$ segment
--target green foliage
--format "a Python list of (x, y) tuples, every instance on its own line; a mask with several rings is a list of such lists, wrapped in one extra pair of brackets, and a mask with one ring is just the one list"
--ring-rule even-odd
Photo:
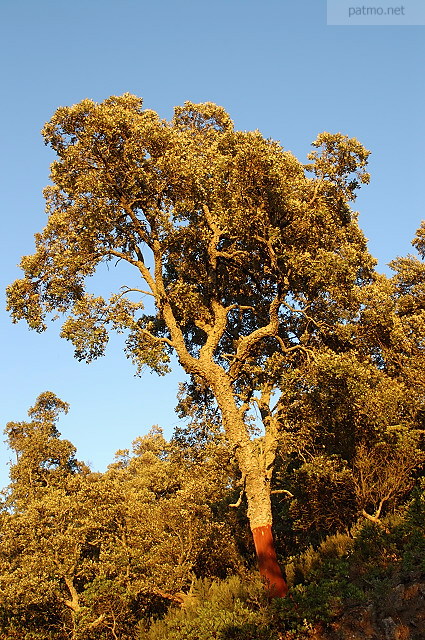
[(348, 563), (340, 561), (328, 561), (317, 574), (311, 576), (311, 582), (295, 586), (291, 591), (291, 598), (275, 605), (284, 626), (287, 630), (296, 630), (301, 629), (305, 620), (311, 623), (332, 621), (343, 612), (344, 607), (361, 604), (366, 601), (363, 591), (357, 586), (351, 582)]
[(350, 563), (354, 542), (348, 535), (337, 534), (326, 538), (316, 550), (311, 546), (299, 556), (293, 557), (286, 566), (286, 573), (291, 589), (289, 598), (276, 604), (279, 615), (287, 630), (302, 630), (304, 619), (309, 623), (330, 621), (339, 614), (348, 602), (362, 602), (364, 595), (359, 587), (352, 581)]
[(184, 442), (167, 442), (158, 427), (135, 441), (131, 452), (121, 452), (105, 474), (91, 473), (85, 465), (75, 460), (75, 449), (69, 442), (61, 440), (55, 422), (59, 408), (67, 406), (48, 392), (40, 396), (30, 415), (38, 420), (28, 423), (10, 423), (6, 430), (10, 447), (18, 454), (18, 461), (12, 469), (12, 480), (0, 513), (2, 544), (0, 551), (0, 587), (3, 596), (0, 614), (0, 629), (5, 633), (17, 628), (22, 633), (51, 635), (59, 640), (72, 636), (73, 640), (112, 640), (118, 628), (122, 638), (130, 637), (138, 620), (162, 615), (170, 602), (179, 599), (191, 583), (194, 573), (204, 576), (225, 575), (243, 565), (233, 537), (234, 522), (226, 523), (226, 493), (231, 490), (232, 469), (221, 443), (211, 441), (202, 460), (196, 447)]
[(347, 556), (351, 553), (354, 543), (353, 538), (345, 534), (336, 534), (328, 537), (322, 541), (316, 551), (312, 545), (302, 553), (297, 556), (292, 557), (286, 565), (285, 569), (288, 581), (288, 583), (292, 586), (304, 581), (308, 578), (312, 571), (316, 570), (324, 559), (341, 558)]
[(222, 640), (274, 640), (277, 636), (271, 625), (271, 618), (262, 584), (257, 578), (233, 576), (223, 581), (199, 580), (194, 583), (190, 595), (182, 608), (171, 610), (163, 620), (153, 623), (148, 631), (140, 630), (138, 640), (161, 640), (168, 638), (175, 640), (210, 640), (214, 638)]
[(425, 530), (424, 526), (425, 518), (425, 482), (423, 477), (412, 493), (411, 500), (399, 525), (397, 531), (400, 542), (402, 567), (404, 573), (415, 575), (420, 580), (425, 574)]
[(312, 460), (301, 465), (299, 469), (294, 471), (292, 482), (295, 498), (290, 505), (290, 514), (299, 545), (304, 540), (310, 540), (312, 544), (318, 544), (324, 537), (341, 530), (347, 530), (357, 517), (357, 508), (352, 473), (337, 456), (316, 455)]
[(343, 612), (353, 606), (375, 603), (378, 607), (396, 585), (414, 578), (421, 582), (425, 573), (423, 558), (425, 549), (425, 534), (423, 526), (423, 519), (419, 522), (416, 517), (417, 511), (422, 509), (422, 493), (417, 495), (405, 513), (397, 517), (387, 518), (380, 524), (364, 521), (353, 527), (352, 536), (338, 534), (327, 538), (316, 548), (310, 547), (301, 555), (292, 557), (286, 567), (287, 580), (291, 586), (290, 597), (272, 604), (275, 612), (285, 629), (295, 633), (305, 631), (305, 624), (313, 624), (317, 622), (330, 622), (338, 618)]

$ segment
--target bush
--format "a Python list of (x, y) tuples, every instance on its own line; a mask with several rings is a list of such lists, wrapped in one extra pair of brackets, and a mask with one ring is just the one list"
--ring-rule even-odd
[(293, 586), (307, 580), (310, 573), (319, 567), (325, 558), (341, 558), (349, 554), (352, 550), (354, 543), (354, 539), (345, 534), (335, 534), (327, 538), (320, 544), (316, 551), (312, 545), (304, 552), (297, 556), (290, 558), (285, 568), (288, 585)]
[(274, 618), (285, 630), (297, 633), (300, 638), (311, 629), (311, 625), (317, 622), (329, 622), (340, 614), (346, 604), (361, 603), (364, 599), (364, 594), (361, 588), (352, 581), (351, 572), (351, 557), (355, 542), (350, 536), (343, 534), (335, 534), (325, 539), (316, 549), (311, 546), (302, 554), (292, 557), (286, 566), (286, 573), (288, 582), (291, 587), (290, 597), (273, 603)]
[(238, 576), (233, 576), (221, 581), (203, 579), (197, 580), (187, 601), (181, 609), (173, 609), (162, 620), (154, 622), (148, 630), (139, 629), (138, 640), (164, 640), (164, 638), (175, 640), (210, 640), (214, 637), (218, 640), (276, 640), (278, 636), (271, 626), (271, 615), (263, 586), (258, 578), (249, 577), (242, 579)]
[(357, 508), (353, 477), (345, 462), (336, 456), (316, 455), (311, 462), (305, 463), (298, 469), (294, 471), (294, 493), (295, 497), (289, 508), (289, 514), (292, 519), (297, 542), (299, 547), (304, 545), (306, 541), (316, 545), (328, 536), (343, 530), (347, 531), (357, 518)]

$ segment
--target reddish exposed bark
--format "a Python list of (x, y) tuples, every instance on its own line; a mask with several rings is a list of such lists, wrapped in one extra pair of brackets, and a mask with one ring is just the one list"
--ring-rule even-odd
[(259, 567), (260, 574), (265, 581), (271, 598), (280, 597), (285, 597), (288, 592), (288, 586), (283, 576), (279, 565), (277, 559), (271, 527), (271, 525), (255, 527), (252, 531)]

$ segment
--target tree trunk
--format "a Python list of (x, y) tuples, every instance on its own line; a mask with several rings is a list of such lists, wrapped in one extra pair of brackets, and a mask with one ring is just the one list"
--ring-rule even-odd
[(259, 571), (261, 576), (265, 583), (270, 598), (285, 597), (289, 591), (277, 559), (272, 530), (272, 517), (269, 481), (259, 468), (256, 473), (251, 472), (250, 476), (246, 477), (245, 485), (248, 504), (248, 509), (247, 513), (254, 542)]
[(71, 617), (73, 626), (71, 640), (75, 640), (77, 632), (76, 623), (76, 615), (81, 609), (79, 602), (79, 599), (77, 591), (74, 585), (74, 579), (72, 575), (64, 576), (65, 582), (70, 594), (71, 598), (70, 600), (65, 600), (64, 602), (66, 606), (70, 609), (71, 613)]
[(281, 597), (285, 597), (288, 592), (288, 586), (283, 576), (279, 565), (277, 559), (272, 532), (271, 524), (263, 526), (255, 527), (252, 531), (256, 552), (260, 574), (266, 583), (270, 598)]
[(260, 575), (264, 581), (270, 598), (285, 597), (289, 591), (278, 562), (272, 532), (272, 517), (270, 487), (271, 476), (276, 447), (273, 436), (269, 433), (268, 455), (264, 455), (258, 442), (252, 441), (244, 419), (244, 413), (236, 405), (230, 380), (222, 369), (217, 365), (209, 362), (203, 371), (196, 371), (197, 375), (202, 375), (213, 391), (221, 412), (223, 425), (227, 438), (234, 449), (239, 468), (245, 483), (245, 491), (248, 505), (247, 514), (254, 541)]

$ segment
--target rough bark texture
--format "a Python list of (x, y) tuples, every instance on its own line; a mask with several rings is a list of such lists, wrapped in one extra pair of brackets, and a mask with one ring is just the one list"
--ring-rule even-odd
[(227, 436), (234, 449), (239, 468), (242, 474), (247, 502), (247, 515), (254, 540), (260, 574), (264, 578), (270, 597), (285, 597), (288, 589), (277, 560), (272, 531), (272, 516), (270, 486), (270, 474), (275, 453), (274, 439), (268, 446), (266, 451), (261, 451), (257, 443), (250, 439), (243, 417), (243, 412), (236, 406), (230, 383), (226, 375), (215, 365), (209, 364), (214, 373), (208, 381), (213, 390), (222, 414), (223, 425)]
[(71, 609), (74, 614), (80, 611), (79, 599), (77, 591), (74, 585), (73, 576), (65, 576), (64, 579), (67, 587), (71, 596), (71, 600), (65, 600), (65, 604)]
[(258, 561), (260, 574), (267, 584), (268, 591), (271, 598), (280, 597), (285, 597), (288, 592), (288, 586), (283, 576), (279, 565), (277, 559), (272, 532), (271, 525), (255, 527), (252, 531)]

